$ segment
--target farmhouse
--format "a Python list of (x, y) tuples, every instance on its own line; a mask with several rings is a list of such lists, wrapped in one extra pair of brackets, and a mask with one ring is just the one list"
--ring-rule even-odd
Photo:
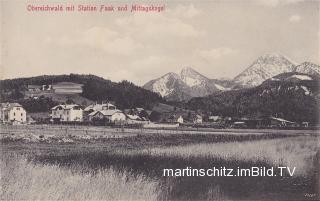
[(182, 116), (180, 115), (171, 115), (173, 116), (169, 117), (168, 122), (171, 123), (178, 123), (183, 124), (184, 120)]
[(270, 123), (271, 127), (284, 127), (297, 126), (297, 123), (283, 119), (282, 118), (270, 117)]
[(198, 124), (202, 124), (203, 120), (203, 119), (201, 115), (196, 115), (193, 120), (193, 123)]
[(176, 122), (181, 124), (185, 121), (184, 120), (182, 116), (179, 116), (176, 120)]
[(41, 91), (42, 87), (43, 86), (37, 85), (28, 85), (27, 89), (29, 90), (27, 91), (33, 92), (37, 92)]
[(222, 121), (222, 117), (220, 116), (209, 116), (208, 119), (209, 122), (217, 122)]
[(54, 85), (53, 83), (52, 88), (56, 94), (78, 94), (82, 93), (83, 89), (82, 91), (83, 84), (81, 84), (70, 82), (60, 82), (55, 84)]
[(103, 121), (107, 123), (113, 123), (124, 122), (126, 119), (126, 115), (122, 112), (119, 110), (102, 110), (98, 111), (94, 111), (88, 115), (90, 121)]
[(21, 124), (26, 123), (26, 111), (20, 104), (16, 103), (1, 103), (0, 106), (0, 120), (2, 123)]
[(52, 108), (51, 111), (51, 120), (55, 122), (82, 122), (83, 120), (83, 112), (82, 107), (76, 104), (71, 104), (69, 105), (58, 105)]
[(100, 104), (94, 103), (96, 104), (92, 104), (88, 106), (84, 109), (84, 112), (90, 112), (90, 113), (94, 111), (110, 110), (115, 110), (117, 109), (115, 105), (108, 103)]
[(148, 111), (143, 108), (133, 108), (131, 109), (125, 109), (124, 111), (126, 114), (133, 115), (143, 116), (147, 116), (151, 114), (151, 111)]
[(145, 118), (142, 118), (137, 115), (134, 115), (126, 114), (127, 119), (126, 122), (128, 124), (145, 124), (151, 122)]
[(90, 114), (96, 111), (111, 110), (117, 110), (116, 106), (112, 104), (108, 103), (99, 104), (95, 103), (93, 104), (92, 104), (86, 107), (83, 111), (84, 113), (83, 112), (84, 117), (84, 121), (89, 121), (89, 114)]
[(52, 89), (52, 85), (29, 85), (28, 84), (27, 89), (29, 92), (34, 92), (47, 91), (51, 91)]
[(27, 87), (27, 91), (24, 92), (25, 97), (34, 98), (36, 99), (37, 98), (42, 95), (46, 95), (51, 94), (54, 92), (52, 88), (52, 85), (28, 85)]

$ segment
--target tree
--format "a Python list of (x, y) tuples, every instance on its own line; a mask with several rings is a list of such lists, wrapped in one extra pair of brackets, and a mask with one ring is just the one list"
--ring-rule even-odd
[(70, 99), (67, 99), (66, 102), (66, 104), (75, 104), (74, 100)]
[(160, 113), (156, 111), (152, 111), (149, 117), (150, 121), (157, 122), (161, 120), (161, 113)]

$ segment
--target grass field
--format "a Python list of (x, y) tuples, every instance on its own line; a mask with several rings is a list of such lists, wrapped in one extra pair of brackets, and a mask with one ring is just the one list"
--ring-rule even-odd
[[(0, 158), (1, 176), (0, 199), (9, 200), (315, 200), (319, 199), (319, 139), (317, 131), (306, 133), (294, 131), (293, 133), (278, 132), (233, 134), (225, 133), (205, 134), (201, 133), (185, 134), (172, 134), (168, 133), (154, 134), (136, 132), (120, 137), (102, 137), (113, 135), (106, 131), (101, 134), (89, 132), (83, 135), (75, 132), (69, 136), (64, 136), (63, 130), (58, 134), (50, 133), (51, 139), (44, 130), (43, 136), (46, 140), (39, 138), (41, 130), (31, 134), (38, 136), (37, 140), (24, 140), (31, 133), (18, 131), (21, 138), (17, 138), (17, 133), (0, 138), (2, 154)], [(188, 166), (195, 168), (208, 168), (224, 166), (231, 168), (241, 167), (246, 168), (254, 166), (261, 167), (276, 167), (280, 165), (291, 166), (297, 166), (296, 174), (292, 177), (243, 177), (239, 178), (217, 177), (162, 177), (163, 168), (184, 168)], [(65, 138), (73, 141), (60, 141)]]
[(104, 169), (94, 172), (91, 170), (77, 165), (68, 168), (62, 167), (57, 164), (53, 165), (37, 164), (29, 161), (25, 158), (14, 155), (10, 155), (5, 158), (1, 158), (1, 192), (0, 190), (1, 200), (157, 200), (157, 182), (151, 180), (141, 175), (131, 175), (130, 172), (124, 171), (120, 172), (112, 168)]

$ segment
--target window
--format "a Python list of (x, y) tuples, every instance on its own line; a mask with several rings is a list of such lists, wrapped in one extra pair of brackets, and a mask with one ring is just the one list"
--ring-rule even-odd
[(15, 112), (13, 114), (15, 117)]
[(20, 108), (16, 108), (16, 110), (20, 110)]
[(21, 113), (21, 118), (23, 115), (23, 113)]

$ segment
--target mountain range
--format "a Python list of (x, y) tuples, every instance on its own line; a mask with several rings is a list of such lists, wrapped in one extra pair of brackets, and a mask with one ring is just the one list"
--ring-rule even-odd
[[(142, 107), (151, 111), (163, 111), (163, 105), (171, 110), (164, 112), (168, 116), (178, 113), (195, 113), (204, 114), (204, 116), (215, 115), (228, 116), (237, 118), (248, 117), (259, 118), (263, 116), (275, 116), (298, 122), (307, 121), (314, 123), (319, 123), (320, 103), (320, 66), (307, 62), (297, 65), (293, 64), (290, 60), (280, 55), (266, 55), (259, 58), (245, 70), (232, 80), (211, 79), (202, 75), (191, 68), (184, 68), (178, 73), (169, 73), (146, 84), (144, 89), (127, 81), (116, 83), (97, 76), (72, 74), (68, 75), (46, 75), (34, 77), (0, 80), (0, 100), (4, 102), (17, 102), (23, 105), (28, 112), (48, 112), (53, 106), (62, 102), (73, 101), (79, 104), (85, 105), (91, 102), (111, 101), (115, 103), (119, 109)], [(83, 84), (83, 92), (74, 97), (67, 95), (62, 101), (61, 97), (46, 96), (35, 99), (26, 98), (24, 92), (28, 89), (28, 85), (38, 85), (58, 83), (59, 82), (71, 82)]]
[(255, 87), (236, 90), (224, 91), (217, 92), (209, 96), (193, 98), (185, 104), (185, 108), (196, 111), (200, 111), (209, 115), (216, 115), (236, 117), (259, 118), (267, 116), (275, 116), (298, 122), (308, 121), (314, 123), (319, 123), (320, 103), (320, 77), (316, 75), (310, 75), (302, 73), (292, 72), (280, 74), (266, 80), (260, 85)]
[(180, 73), (168, 73), (161, 77), (148, 82), (142, 87), (144, 88), (157, 93), (168, 100), (173, 101), (187, 101), (194, 97), (203, 97), (219, 91), (224, 91), (234, 89), (251, 88), (262, 84), (264, 81), (282, 73), (295, 72), (313, 75), (320, 75), (320, 66), (309, 62), (305, 62), (298, 65), (286, 57), (280, 54), (272, 53), (274, 54), (266, 54), (258, 58), (247, 68), (237, 76), (230, 80), (211, 79), (203, 75), (189, 67), (182, 69)]

